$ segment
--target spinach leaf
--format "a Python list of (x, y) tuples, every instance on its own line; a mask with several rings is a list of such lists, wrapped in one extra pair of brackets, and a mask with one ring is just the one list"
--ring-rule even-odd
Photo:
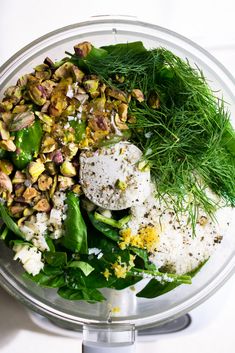
[(94, 272), (94, 268), (88, 263), (83, 261), (73, 261), (67, 266), (73, 268), (78, 268), (82, 271), (85, 276), (88, 276), (93, 270)]
[(3, 222), (4, 222), (8, 229), (10, 229), (13, 233), (22, 238), (25, 239), (25, 235), (24, 234), (10, 216), (7, 210), (4, 205), (0, 203), (0, 215)]
[(61, 267), (65, 265), (66, 265), (67, 261), (67, 254), (64, 252), (56, 252), (46, 251), (48, 252), (44, 252), (44, 257), (47, 263), (52, 266), (55, 267)]
[(147, 51), (142, 42), (140, 41), (135, 41), (137, 42), (125, 43), (121, 43), (113, 45), (105, 46), (100, 47), (110, 54), (120, 55), (122, 54), (127, 55), (125, 54), (129, 51), (131, 51), (136, 54), (137, 53), (145, 52)]
[(31, 127), (25, 128), (14, 133), (15, 137), (14, 142), (17, 148), (17, 150), (11, 154), (14, 165), (19, 169), (24, 169), (33, 158), (33, 155), (39, 151), (41, 143), (43, 132), (41, 124), (38, 118)]
[[(170, 282), (160, 282), (157, 280), (153, 278), (148, 283), (138, 294), (137, 292), (137, 297), (152, 298), (154, 298), (162, 295), (174, 289), (185, 282), (178, 280), (177, 281), (177, 277), (174, 281)], [(197, 267), (197, 268), (190, 272), (186, 274), (192, 278), (193, 277), (200, 271), (203, 266), (207, 261), (208, 260), (206, 260)]]
[(24, 277), (29, 279), (41, 286), (46, 287), (53, 288), (57, 288), (61, 287), (65, 285), (65, 280), (63, 272), (61, 273), (51, 274), (47, 274), (42, 270), (38, 275), (34, 276), (31, 275), (27, 273), (24, 274)]
[(119, 231), (111, 226), (100, 221), (96, 220), (94, 215), (92, 212), (88, 212), (88, 215), (91, 222), (94, 227), (95, 228), (107, 237), (113, 240), (114, 241), (119, 241), (120, 239), (119, 235)]
[(65, 287), (60, 288), (57, 293), (63, 298), (69, 300), (83, 300), (87, 301), (91, 303), (100, 302), (104, 300), (105, 300), (105, 298), (101, 293), (101, 292), (96, 289), (93, 289), (79, 290), (68, 288), (67, 286), (63, 286)]
[(178, 286), (182, 284), (182, 283), (176, 281), (170, 282), (166, 282), (162, 283), (157, 280), (153, 278), (148, 283), (140, 292), (138, 292), (136, 296), (139, 297), (150, 298), (154, 298), (164, 294), (174, 289)]
[(64, 235), (62, 239), (62, 243), (64, 247), (75, 252), (84, 253), (88, 253), (87, 244), (87, 228), (82, 216), (79, 205), (79, 199), (72, 191), (67, 194), (66, 204), (68, 205), (67, 216), (64, 223), (65, 227), (65, 231)]
[(156, 266), (152, 263), (149, 260), (149, 256), (147, 250), (135, 247), (130, 247), (130, 251), (131, 250), (139, 257), (143, 260), (145, 268), (148, 270), (152, 270), (152, 271), (156, 270)]

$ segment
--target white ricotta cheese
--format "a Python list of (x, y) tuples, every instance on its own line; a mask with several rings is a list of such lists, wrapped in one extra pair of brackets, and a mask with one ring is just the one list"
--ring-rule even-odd
[(90, 151), (83, 151), (80, 156), (80, 181), (83, 191), (87, 198), (97, 205), (105, 209), (114, 210), (119, 210), (128, 208), (132, 206), (141, 204), (149, 195), (151, 190), (150, 183), (150, 171), (142, 171), (138, 169), (138, 163), (142, 156), (142, 152), (135, 145), (125, 142), (121, 142), (109, 147), (103, 147), (94, 152)]

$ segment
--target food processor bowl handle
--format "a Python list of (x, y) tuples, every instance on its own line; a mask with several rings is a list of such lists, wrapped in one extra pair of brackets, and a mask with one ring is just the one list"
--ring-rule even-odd
[(135, 353), (135, 329), (134, 325), (124, 324), (113, 324), (83, 325), (83, 335), (82, 352), (85, 353)]

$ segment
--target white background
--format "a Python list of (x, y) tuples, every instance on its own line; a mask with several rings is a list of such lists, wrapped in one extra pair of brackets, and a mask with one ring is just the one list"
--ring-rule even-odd
[[(88, 0), (36, 0), (0, 0), (0, 32), (1, 36), (0, 49), (0, 64), (4, 63), (11, 55), (36, 38), (58, 28), (87, 19), (91, 16), (109, 14), (135, 16), (140, 19), (149, 22), (171, 29), (193, 40), (215, 55), (235, 76), (235, 2), (231, 0), (216, 1), (204, 0), (191, 1), (187, 0), (124, 0), (109, 1), (103, 0), (96, 1)], [(212, 353), (235, 353), (235, 333), (234, 329), (235, 307), (235, 278), (233, 277), (214, 297), (193, 312), (193, 325), (188, 330), (181, 333), (158, 338), (155, 343), (139, 343), (137, 352), (145, 352), (144, 351), (164, 353)], [(25, 309), (0, 289), (0, 353), (42, 352), (51, 353), (81, 353), (80, 340), (58, 336), (37, 328), (29, 319)]]

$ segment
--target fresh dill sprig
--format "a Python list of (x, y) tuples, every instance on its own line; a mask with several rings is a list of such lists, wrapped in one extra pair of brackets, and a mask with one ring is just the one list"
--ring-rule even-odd
[[(208, 189), (210, 189), (222, 199), (226, 205), (235, 206), (235, 134), (230, 122), (229, 114), (225, 108), (223, 100), (216, 98), (206, 81), (202, 71), (196, 66), (192, 67), (187, 60), (183, 60), (168, 50), (161, 48), (146, 50), (140, 42), (104, 47), (108, 52), (103, 57), (88, 56), (84, 62), (87, 73), (96, 74), (107, 84), (130, 93), (134, 87), (141, 90), (145, 97), (145, 101), (141, 103), (132, 99), (129, 105), (129, 115), (136, 117), (136, 123), (129, 125), (132, 131), (131, 141), (142, 149), (145, 159), (150, 163), (152, 179), (155, 183), (159, 197), (172, 200), (176, 213), (187, 212), (194, 231), (197, 222), (198, 212), (200, 208), (213, 217), (214, 212), (218, 205), (214, 197), (209, 195)], [(159, 99), (159, 107), (153, 109), (148, 101), (153, 95)], [(76, 57), (72, 57), (71, 61), (76, 62)], [(116, 80), (117, 75), (124, 80)]]

